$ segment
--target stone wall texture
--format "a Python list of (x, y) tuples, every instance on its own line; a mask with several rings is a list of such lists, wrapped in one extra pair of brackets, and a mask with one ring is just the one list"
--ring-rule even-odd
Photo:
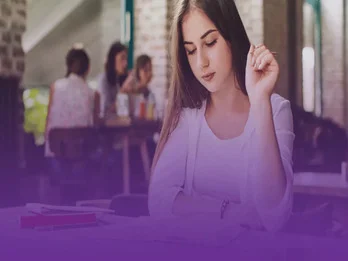
[(22, 76), (25, 69), (24, 58), (25, 56), (22, 47), (21, 42), (22, 36), (26, 29), (26, 0), (0, 0), (0, 74), (6, 76), (11, 75)]

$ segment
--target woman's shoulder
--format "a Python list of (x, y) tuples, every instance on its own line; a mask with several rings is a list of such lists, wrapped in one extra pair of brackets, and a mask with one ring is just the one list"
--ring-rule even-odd
[(56, 80), (52, 83), (51, 87), (55, 89), (60, 88), (66, 86), (68, 82), (66, 77), (62, 78), (60, 78)]
[(186, 123), (190, 123), (190, 125), (197, 123), (201, 118), (200, 116), (204, 115), (206, 105), (206, 101), (203, 101), (201, 106), (197, 108), (183, 108), (181, 111), (181, 117)]

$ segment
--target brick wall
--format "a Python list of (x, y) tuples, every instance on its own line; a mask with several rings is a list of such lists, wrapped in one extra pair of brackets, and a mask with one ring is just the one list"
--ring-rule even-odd
[[(167, 47), (169, 51), (170, 49), (170, 32), (172, 24), (174, 8), (175, 6), (175, 0), (167, 0), (167, 10), (166, 23), (167, 43)], [(171, 74), (171, 70), (170, 55), (168, 51), (167, 55), (168, 59), (167, 68), (167, 78), (168, 80), (167, 85), (169, 88)]]
[(263, 0), (235, 0), (238, 10), (246, 30), (249, 37), (250, 41), (256, 45), (263, 42), (264, 38), (263, 31)]
[(323, 113), (325, 117), (329, 117), (333, 119), (338, 123), (342, 125), (344, 124), (344, 105), (345, 101), (344, 94), (344, 69), (343, 62), (344, 64), (343, 52), (344, 48), (343, 43), (343, 25), (344, 21), (343, 14), (343, 0), (336, 0), (334, 1), (321, 1), (322, 15), (322, 56), (323, 70), (322, 74), (323, 94)]
[(11, 75), (22, 76), (24, 69), (24, 53), (21, 46), (21, 40), (22, 36), (25, 31), (26, 27), (25, 25), (26, 21), (26, 0), (0, 0), (0, 32), (1, 36), (0, 41), (0, 75)]
[(26, 29), (26, 0), (1, 0), (0, 5), (0, 94), (1, 99), (0, 108), (1, 113), (0, 118), (0, 153), (1, 157), (0, 168), (0, 173), (2, 176), (8, 173), (16, 174), (12, 171), (16, 168), (21, 166), (22, 161), (17, 161), (17, 159), (23, 159), (23, 111), (22, 90), (20, 87), (20, 82), (25, 68), (24, 59), (25, 55), (22, 48), (22, 36)]
[(150, 87), (156, 96), (157, 102), (162, 102), (168, 86), (168, 66), (169, 62), (168, 55), (168, 17), (169, 13), (168, 11), (170, 0), (167, 1), (163, 0), (134, 0), (134, 15), (135, 19), (134, 24), (134, 58), (144, 53), (152, 57), (153, 71), (154, 76)]
[(289, 39), (288, 30), (288, 24), (287, 1), (285, 0), (268, 0), (264, 2), (264, 42), (267, 47), (271, 50), (278, 53), (277, 60), (278, 61), (280, 70), (279, 77), (276, 88), (276, 92), (286, 98), (289, 98), (289, 88), (293, 88), (295, 86), (289, 86), (289, 59), (288, 48), (290, 47), (288, 44)]
[(287, 1), (283, 0), (235, 0), (239, 12), (248, 35), (251, 42), (256, 45), (262, 43), (266, 45), (269, 49), (278, 53), (277, 60), (280, 67), (280, 74), (276, 88), (277, 93), (289, 99), (289, 87), (288, 60), (288, 27)]

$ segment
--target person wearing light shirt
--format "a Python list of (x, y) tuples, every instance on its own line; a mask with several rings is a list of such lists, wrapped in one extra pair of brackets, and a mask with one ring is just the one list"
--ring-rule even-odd
[(167, 111), (153, 163), (148, 202), (150, 215), (157, 218), (183, 217), (197, 215), (209, 216), (214, 219), (273, 231), (281, 229), (288, 220), (292, 211), (293, 189), (292, 151), (294, 138), (292, 113), (289, 101), (274, 92), (275, 85), (279, 74), (279, 67), (274, 54), (263, 44), (254, 46), (249, 40), (234, 1), (178, 0), (172, 27), (171, 44), (172, 72)]

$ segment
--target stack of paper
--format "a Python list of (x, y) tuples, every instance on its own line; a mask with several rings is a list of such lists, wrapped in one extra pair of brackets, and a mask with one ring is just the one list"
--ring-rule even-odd
[(53, 214), (74, 213), (107, 213), (111, 214), (115, 212), (114, 211), (110, 209), (106, 209), (95, 207), (74, 206), (63, 206), (51, 205), (35, 203), (30, 203), (26, 204), (26, 209), (31, 212), (39, 214)]
[(66, 227), (73, 228), (85, 226), (94, 226), (98, 225), (98, 219), (101, 215), (109, 213), (113, 213), (113, 211), (108, 209), (104, 209), (92, 207), (59, 206), (40, 204), (34, 203), (30, 203), (25, 206), (29, 213), (20, 217), (20, 228), (45, 228), (43, 229), (52, 228), (64, 228)]

